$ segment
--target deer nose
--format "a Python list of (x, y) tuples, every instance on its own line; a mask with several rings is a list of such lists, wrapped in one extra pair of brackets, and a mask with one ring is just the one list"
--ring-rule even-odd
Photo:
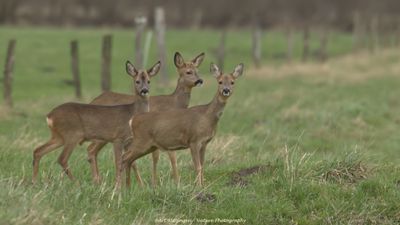
[(146, 88), (145, 88), (141, 90), (140, 94), (143, 96), (147, 95), (149, 92), (150, 91)]
[(230, 89), (226, 88), (225, 88), (222, 90), (222, 94), (225, 96), (229, 96), (230, 94)]
[(195, 86), (201, 86), (203, 84), (203, 80), (201, 79), (199, 79), (195, 82)]

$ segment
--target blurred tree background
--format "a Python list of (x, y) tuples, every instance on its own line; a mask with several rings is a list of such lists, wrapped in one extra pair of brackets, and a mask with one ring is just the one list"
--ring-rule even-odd
[(81, 0), (0, 0), (0, 24), (37, 25), (76, 26), (133, 26), (135, 17), (141, 15), (145, 16), (150, 19), (149, 25), (154, 25), (154, 7), (161, 6), (165, 9), (167, 15), (167, 25), (175, 27), (186, 27), (199, 28), (203, 27), (248, 26), (256, 23), (264, 28), (276, 26), (289, 25), (295, 27), (310, 25), (328, 24), (334, 28), (346, 31), (352, 30), (354, 22), (354, 13), (359, 13), (365, 19), (374, 15), (384, 19), (390, 17), (390, 20), (394, 20), (393, 24), (399, 24), (400, 1), (396, 0), (287, 0), (252, 0), (248, 1), (238, 0), (204, 0), (200, 1), (189, 0)]

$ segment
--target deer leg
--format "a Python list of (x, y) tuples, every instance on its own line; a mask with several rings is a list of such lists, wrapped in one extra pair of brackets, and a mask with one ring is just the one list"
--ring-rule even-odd
[(190, 147), (192, 158), (196, 172), (196, 183), (198, 186), (202, 186), (201, 174), (202, 168), (200, 161), (200, 149), (198, 145), (193, 145)]
[(99, 141), (95, 141), (97, 142), (92, 142), (88, 147), (87, 149), (88, 153), (88, 160), (91, 166), (92, 176), (93, 182), (96, 184), (100, 184), (101, 180), (101, 178), (99, 174), (97, 159), (98, 154), (103, 147), (107, 144), (107, 142)]
[(60, 164), (63, 169), (64, 173), (68, 176), (70, 180), (74, 180), (74, 178), (69, 168), (68, 163), (69, 157), (70, 157), (72, 152), (75, 147), (79, 142), (67, 142), (69, 143), (65, 143), (64, 148), (58, 159), (58, 163)]
[(126, 186), (128, 189), (131, 185), (131, 169), (129, 164), (126, 164), (125, 167), (126, 184)]
[(158, 182), (157, 183), (158, 178), (157, 173), (157, 166), (159, 159), (160, 155), (160, 151), (158, 150), (157, 150), (153, 152), (152, 155), (153, 166), (152, 171), (152, 186), (155, 187), (156, 187)]
[(133, 169), (135, 173), (135, 176), (139, 186), (141, 187), (143, 186), (143, 182), (139, 172), (138, 171), (137, 167), (135, 162), (131, 163), (133, 164), (127, 164), (125, 165), (126, 181), (126, 186), (129, 188), (131, 185), (131, 169)]
[(204, 167), (205, 155), (206, 145), (203, 145), (200, 150), (200, 156), (201, 172), (201, 182), (204, 183)]
[(119, 141), (115, 141), (117, 142), (114, 142), (114, 155), (116, 171), (116, 180), (120, 180), (121, 179), (122, 169), (122, 155), (123, 145), (124, 147), (123, 142)]
[(63, 142), (61, 138), (55, 137), (53, 136), (51, 140), (35, 149), (33, 155), (33, 172), (32, 183), (36, 183), (37, 175), (38, 175), (39, 165), (40, 159), (46, 154), (56, 149), (62, 145), (64, 143)]
[(130, 170), (133, 169), (135, 174), (135, 177), (137, 181), (139, 186), (142, 187), (144, 186), (144, 184), (135, 162), (133, 162), (133, 163), (129, 165), (128, 163), (126, 166), (126, 186), (129, 187), (131, 186), (131, 183)]
[[(121, 166), (119, 168), (119, 174), (122, 174), (124, 168), (126, 169), (130, 169), (130, 165), (137, 159), (157, 149), (153, 148), (147, 144), (138, 144), (138, 142), (134, 142), (136, 143), (131, 145), (123, 155), (122, 160)], [(121, 176), (117, 177), (115, 185), (116, 189), (120, 189), (121, 185)]]
[(176, 185), (179, 185), (179, 174), (177, 166), (176, 152), (174, 151), (169, 151), (167, 152), (170, 159), (171, 166), (172, 170), (172, 175)]

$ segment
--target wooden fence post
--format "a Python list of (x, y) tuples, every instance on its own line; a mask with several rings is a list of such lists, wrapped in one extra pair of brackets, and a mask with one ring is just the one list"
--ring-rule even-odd
[(253, 32), (253, 41), (252, 50), (253, 60), (256, 67), (257, 68), (259, 68), (261, 64), (262, 51), (262, 47), (261, 43), (262, 33), (261, 29), (258, 25), (254, 27)]
[(218, 46), (215, 51), (216, 54), (218, 67), (222, 70), (224, 69), (225, 53), (225, 49), (226, 37), (227, 31), (225, 30), (223, 30), (221, 34), (220, 41)]
[(290, 26), (288, 26), (286, 30), (287, 47), (287, 49), (286, 58), (288, 62), (291, 62), (293, 58), (293, 46), (294, 41), (292, 27)]
[(304, 62), (308, 60), (309, 56), (309, 52), (310, 52), (309, 48), (310, 34), (310, 30), (308, 25), (306, 25), (304, 26), (303, 37), (303, 48), (302, 61)]
[(325, 27), (324, 26), (321, 30), (320, 37), (320, 46), (318, 52), (318, 56), (320, 61), (326, 61), (328, 57), (327, 50), (329, 34), (329, 28)]
[(153, 33), (154, 32), (150, 31), (148, 33), (147, 31), (143, 52), (144, 50), (143, 57), (143, 62), (144, 68), (147, 64), (150, 51), (151, 42)]
[(363, 33), (361, 16), (359, 12), (357, 11), (353, 13), (353, 50), (357, 50), (362, 46), (363, 38)]
[(198, 9), (196, 10), (195, 10), (192, 17), (193, 19), (193, 21), (191, 25), (191, 29), (195, 29), (196, 30), (200, 28), (201, 26), (201, 25), (203, 18), (203, 11), (199, 9)]
[(14, 53), (16, 44), (16, 40), (15, 39), (11, 39), (8, 44), (6, 59), (5, 63), (4, 74), (4, 100), (6, 105), (11, 108), (13, 106), (12, 95), (12, 76), (14, 64)]
[(165, 37), (166, 27), (165, 16), (165, 12), (163, 8), (158, 6), (155, 10), (155, 30), (157, 42), (158, 58), (161, 62), (162, 66), (161, 67), (161, 78), (163, 83), (165, 84), (168, 82), (166, 62), (166, 54)]
[(370, 22), (370, 28), (371, 42), (372, 40), (371, 47), (371, 51), (374, 53), (378, 51), (380, 46), (379, 45), (379, 19), (377, 15), (373, 16)]
[(142, 16), (140, 16), (135, 18), (136, 29), (135, 42), (135, 66), (139, 67), (137, 68), (142, 68), (144, 67), (143, 50), (143, 46), (142, 42), (143, 38), (143, 33), (144, 33), (147, 22), (147, 21), (146, 17)]
[(73, 84), (75, 88), (75, 96), (79, 99), (82, 97), (81, 92), (80, 76), (79, 67), (79, 51), (78, 42), (77, 40), (73, 40), (70, 44), (71, 60), (71, 67), (73, 78)]
[(398, 46), (400, 43), (400, 19), (398, 18), (396, 18), (394, 36), (395, 36), (394, 39), (395, 46)]
[(112, 90), (111, 89), (111, 77), (110, 73), (111, 69), (111, 59), (112, 39), (112, 35), (108, 34), (103, 36), (102, 49), (102, 62), (101, 81), (101, 87), (103, 92)]

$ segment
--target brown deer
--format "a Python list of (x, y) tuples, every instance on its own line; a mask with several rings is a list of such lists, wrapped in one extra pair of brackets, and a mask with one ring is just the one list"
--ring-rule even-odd
[[(215, 64), (211, 64), (211, 70), (218, 82), (218, 89), (214, 98), (209, 104), (196, 106), (186, 109), (177, 109), (164, 112), (152, 112), (136, 115), (129, 121), (134, 141), (130, 143), (123, 155), (122, 165), (120, 166), (121, 174), (123, 169), (126, 168), (127, 184), (129, 187), (130, 173), (130, 165), (139, 158), (158, 149), (170, 151), (185, 149), (190, 148), (193, 161), (197, 174), (197, 184), (203, 186), (203, 168), (206, 146), (214, 136), (216, 132), (217, 124), (222, 114), (228, 99), (232, 93), (235, 80), (243, 73), (243, 63), (236, 66), (233, 72), (229, 74), (223, 74)], [(121, 179), (117, 177), (116, 184), (118, 188), (121, 184)]]
[[(203, 80), (199, 78), (198, 71), (197, 69), (203, 61), (205, 55), (202, 53), (197, 56), (192, 60), (188, 62), (185, 62), (180, 53), (176, 52), (174, 56), (174, 63), (178, 71), (179, 77), (175, 91), (169, 95), (151, 96), (149, 100), (150, 107), (150, 111), (165, 111), (176, 108), (187, 108), (189, 104), (191, 92), (192, 88), (203, 83)], [(109, 105), (128, 104), (135, 100), (135, 96), (111, 92), (105, 92), (93, 100), (90, 104), (105, 105)], [(101, 178), (100, 177), (97, 164), (97, 156), (99, 152), (107, 143), (106, 141), (97, 141), (90, 144), (88, 148), (88, 156), (91, 167), (94, 182), (99, 183)], [(170, 159), (172, 170), (172, 174), (175, 182), (179, 184), (179, 177), (176, 158), (176, 152), (167, 152)], [(156, 184), (157, 177), (156, 170), (160, 152), (155, 150), (152, 155), (153, 160), (152, 179), (153, 186)]]
[[(161, 63), (157, 62), (154, 66), (147, 70), (138, 70), (127, 60), (126, 65), (126, 72), (133, 77), (135, 89), (135, 99), (133, 103), (115, 106), (105, 106), (75, 103), (65, 103), (53, 109), (47, 116), (47, 123), (51, 131), (51, 138), (48, 142), (34, 150), (33, 157), (33, 176), (32, 180), (35, 184), (38, 172), (40, 159), (46, 154), (61, 146), (64, 146), (63, 150), (58, 159), (59, 164), (62, 166), (63, 170), (72, 181), (74, 178), (68, 166), (68, 160), (75, 146), (86, 141), (99, 140), (112, 142), (114, 146), (115, 158), (118, 166), (120, 163), (122, 152), (127, 140), (131, 140), (131, 132), (128, 123), (132, 116), (136, 114), (149, 111), (148, 97), (150, 85), (150, 78), (156, 75), (160, 69)], [(141, 177), (137, 178), (141, 185)], [(117, 178), (120, 171), (117, 170)], [(136, 172), (135, 165), (133, 166)]]

